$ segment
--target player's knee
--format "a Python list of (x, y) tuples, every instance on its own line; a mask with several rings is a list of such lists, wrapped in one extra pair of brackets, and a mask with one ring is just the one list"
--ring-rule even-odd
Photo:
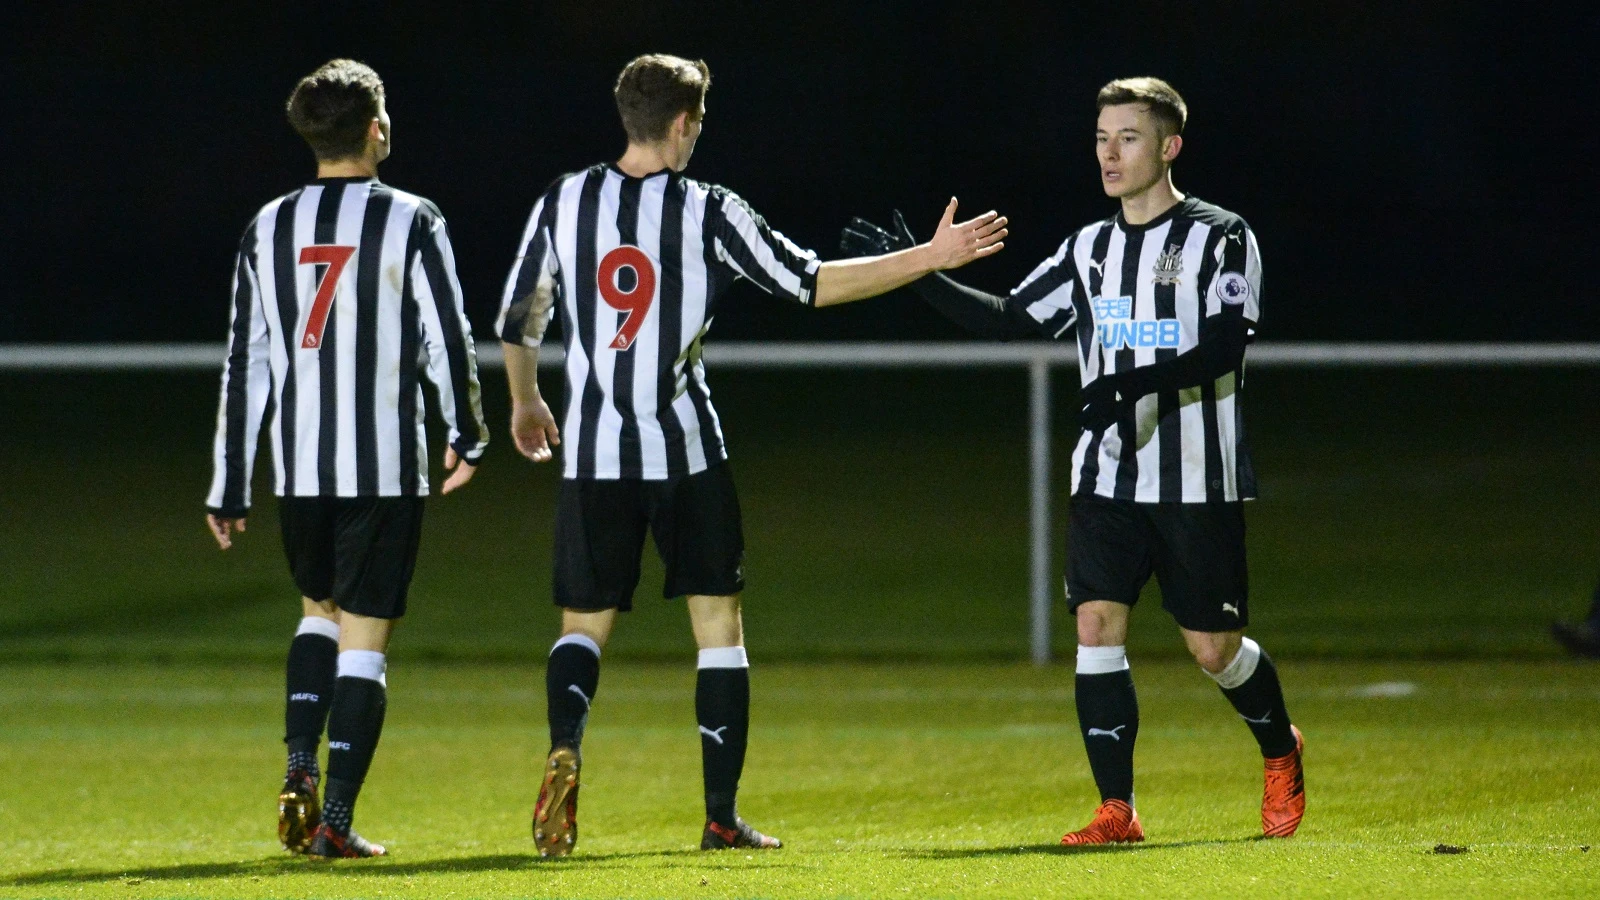
[(1206, 671), (1214, 675), (1224, 671), (1233, 660), (1240, 648), (1240, 634), (1233, 632), (1206, 634), (1192, 633), (1187, 643), (1194, 659)]
[(1126, 643), (1127, 608), (1109, 601), (1088, 601), (1078, 607), (1075, 613), (1079, 644), (1086, 646), (1116, 646)]

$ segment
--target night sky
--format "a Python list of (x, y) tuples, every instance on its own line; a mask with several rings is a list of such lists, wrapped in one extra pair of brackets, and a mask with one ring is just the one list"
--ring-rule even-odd
[[(896, 206), (925, 234), (952, 193), (969, 215), (996, 207), (1013, 219), (1008, 250), (957, 275), (994, 292), (1011, 288), (1071, 231), (1116, 210), (1099, 190), (1092, 141), (1095, 89), (1114, 77), (1147, 74), (1168, 78), (1188, 99), (1191, 120), (1175, 175), (1178, 188), (1244, 215), (1264, 250), (1264, 339), (1594, 340), (1600, 332), (1593, 157), (1600, 142), (1588, 56), (1600, 36), (1600, 6), (1567, 20), (1532, 21), (1487, 3), (1391, 4), (1367, 3), (938, 3), (649, 4), (594, 0), (585, 3), (35, 4), (43, 12), (0, 11), (0, 107), (5, 159), (0, 176), (0, 341), (220, 341), (225, 333), (228, 276), (239, 233), (258, 207), (313, 175), (313, 158), (285, 123), (281, 106), (296, 79), (335, 55), (369, 62), (385, 78), (396, 146), (382, 179), (437, 201), (450, 223), (471, 318), (479, 336), (490, 336), (502, 282), (531, 202), (555, 176), (619, 155), (623, 141), (609, 92), (617, 70), (636, 53), (658, 51), (706, 59), (714, 74), (705, 132), (687, 175), (729, 186), (796, 242), (834, 259), (839, 228), (854, 213), (884, 221)], [(908, 292), (821, 313), (789, 307), (741, 284), (720, 313), (713, 338), (898, 339), (960, 336)]]

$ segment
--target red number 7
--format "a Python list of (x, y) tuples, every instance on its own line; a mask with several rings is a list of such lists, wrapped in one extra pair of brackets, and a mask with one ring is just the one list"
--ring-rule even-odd
[(355, 252), (356, 247), (339, 245), (309, 245), (302, 248), (298, 264), (327, 264), (309, 311), (305, 332), (300, 343), (300, 349), (317, 349), (320, 345), (337, 283), (343, 270)]

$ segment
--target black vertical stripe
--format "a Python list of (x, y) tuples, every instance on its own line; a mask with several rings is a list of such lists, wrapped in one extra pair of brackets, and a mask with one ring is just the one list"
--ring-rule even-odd
[(246, 445), (250, 368), (250, 339), (256, 298), (250, 286), (251, 261), (256, 251), (256, 223), (252, 222), (242, 238), (236, 262), (231, 343), (227, 363), (227, 387), (225, 397), (225, 473), (221, 507), (231, 513), (245, 508), (246, 480)]
[[(1092, 312), (1092, 300), (1102, 296), (1104, 277), (1104, 263), (1109, 252), (1110, 240), (1113, 229), (1110, 223), (1105, 223), (1096, 235), (1091, 247), (1089, 274), (1087, 293), (1090, 300), (1091, 314), (1084, 319), (1085, 325), (1093, 338), (1096, 320)], [(1103, 432), (1097, 432), (1092, 435), (1085, 453), (1080, 476), (1079, 493), (1083, 495), (1093, 495), (1100, 470), (1099, 453)], [(1098, 371), (1101, 377), (1105, 374), (1104, 349), (1096, 343), (1094, 351), (1098, 358)]]
[(724, 448), (716, 427), (716, 422), (711, 412), (709, 388), (701, 379), (697, 370), (701, 354), (701, 342), (697, 337), (689, 350), (686, 366), (689, 370), (690, 386), (688, 391), (697, 416), (703, 453), (708, 466), (714, 465), (725, 457)]
[(281, 464), (284, 475), (284, 495), (296, 497), (297, 429), (297, 383), (296, 364), (299, 341), (299, 312), (297, 286), (297, 255), (295, 235), (296, 206), (303, 195), (302, 191), (288, 195), (279, 205), (274, 225), (273, 246), (274, 293), (281, 326), (279, 337), (283, 342), (286, 364), (279, 405), (280, 442), (282, 449)]
[[(1178, 390), (1166, 390), (1157, 393), (1158, 418), (1157, 433), (1159, 459), (1158, 497), (1161, 502), (1181, 502), (1183, 498), (1182, 457), (1182, 432)], [(1158, 319), (1172, 319), (1177, 317), (1176, 300), (1178, 285), (1187, 275), (1179, 271), (1175, 283), (1155, 283), (1154, 288), (1155, 314)], [(1167, 235), (1162, 244), (1162, 253), (1176, 249), (1181, 256), (1194, 220), (1180, 215), (1173, 219)], [(1175, 349), (1157, 348), (1154, 360), (1159, 363), (1173, 359), (1179, 352)]]
[[(317, 348), (320, 383), (320, 416), (318, 450), (318, 493), (322, 496), (338, 495), (337, 472), (338, 442), (338, 340), (337, 287), (330, 303), (322, 337)], [(339, 212), (346, 185), (342, 182), (323, 185), (315, 219), (314, 242), (319, 245), (336, 244)], [(313, 288), (330, 274), (331, 266), (324, 264), (316, 266), (317, 277), (313, 281)]]
[(446, 355), (448, 385), (439, 385), (440, 390), (451, 390), (455, 409), (455, 420), (452, 424), (464, 448), (482, 441), (478, 413), (478, 399), (475, 395), (473, 375), (468, 360), (469, 335), (462, 329), (461, 316), (462, 301), (446, 267), (441, 241), (448, 241), (448, 236), (443, 218), (433, 206), (425, 201), (418, 213), (423, 232), (420, 249), (423, 269), (430, 288), (429, 292), (441, 330), (441, 338)]
[(357, 310), (355, 326), (356, 355), (355, 392), (357, 494), (361, 496), (378, 495), (378, 459), (376, 409), (377, 399), (377, 350), (380, 280), (386, 228), (393, 201), (393, 193), (386, 187), (374, 183), (365, 208), (357, 260)]
[(599, 197), (607, 169), (597, 166), (588, 170), (580, 195), (576, 224), (576, 263), (573, 277), (577, 315), (577, 347), (589, 361), (588, 372), (581, 394), (578, 477), (593, 478), (596, 474), (598, 421), (603, 400), (603, 393), (595, 373), (595, 362), (598, 346), (595, 325), (598, 262), (597, 257), (597, 232)]
[(400, 490), (405, 497), (422, 495), (422, 474), (418, 462), (418, 408), (420, 371), (423, 365), (420, 348), (421, 334), (420, 309), (414, 281), (416, 263), (428, 234), (420, 210), (413, 218), (402, 263), (404, 270), (400, 309), (397, 410), (399, 449), (398, 469)]
[[(1207, 502), (1221, 502), (1226, 498), (1217, 403), (1217, 383), (1213, 382), (1201, 386), (1204, 441), (1204, 477)], [(1214, 228), (1207, 237), (1201, 270), (1197, 284), (1197, 296), (1200, 340), (1206, 340), (1211, 320), (1206, 316), (1207, 296), (1217, 269), (1217, 257), (1218, 243), (1224, 239), (1222, 229)]]
[(684, 431), (673, 406), (679, 374), (678, 363), (682, 345), (683, 283), (683, 234), (682, 223), (687, 187), (676, 174), (671, 174), (665, 189), (660, 230), (659, 258), (662, 270), (659, 277), (658, 317), (657, 402), (656, 417), (664, 437), (668, 477), (676, 477), (689, 473)]
[[(1139, 472), (1138, 457), (1138, 423), (1134, 404), (1127, 404), (1115, 425), (1119, 432), (1121, 451), (1114, 486), (1114, 499), (1135, 500)], [(1131, 231), (1118, 227), (1123, 237), (1123, 252), (1119, 286), (1120, 295), (1132, 297), (1134, 305), (1132, 312), (1137, 316), (1137, 304), (1140, 255), (1145, 235), (1143, 228)], [(1116, 351), (1116, 371), (1120, 373), (1132, 370), (1136, 365), (1136, 351), (1130, 347)]]
[[(612, 400), (621, 420), (619, 432), (619, 473), (622, 478), (640, 478), (643, 474), (641, 437), (634, 401), (633, 385), (635, 370), (637, 339), (628, 348), (617, 352), (614, 358)], [(620, 188), (616, 223), (620, 244), (637, 246), (641, 195), (644, 181), (640, 179), (625, 177)], [(616, 318), (618, 330), (627, 321), (629, 313), (618, 312)], [(636, 286), (642, 273), (634, 273)]]

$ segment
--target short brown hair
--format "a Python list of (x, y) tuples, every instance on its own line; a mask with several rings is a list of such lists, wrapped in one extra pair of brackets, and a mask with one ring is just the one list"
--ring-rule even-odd
[(680, 113), (687, 112), (692, 120), (699, 116), (711, 78), (706, 62), (662, 54), (647, 54), (635, 58), (624, 67), (614, 87), (614, 97), (623, 126), (630, 141), (636, 143), (649, 143), (665, 138), (671, 124)]
[(378, 74), (365, 64), (350, 59), (334, 59), (298, 81), (287, 102), (286, 109), (289, 123), (311, 147), (319, 160), (334, 160), (360, 156), (364, 150), (370, 122), (378, 115), (380, 102), (384, 96), (384, 86)]
[(1134, 77), (1114, 80), (1103, 87), (1097, 95), (1097, 111), (1109, 106), (1137, 103), (1145, 104), (1165, 135), (1181, 135), (1186, 124), (1187, 108), (1185, 101), (1173, 87), (1162, 79), (1151, 77)]

